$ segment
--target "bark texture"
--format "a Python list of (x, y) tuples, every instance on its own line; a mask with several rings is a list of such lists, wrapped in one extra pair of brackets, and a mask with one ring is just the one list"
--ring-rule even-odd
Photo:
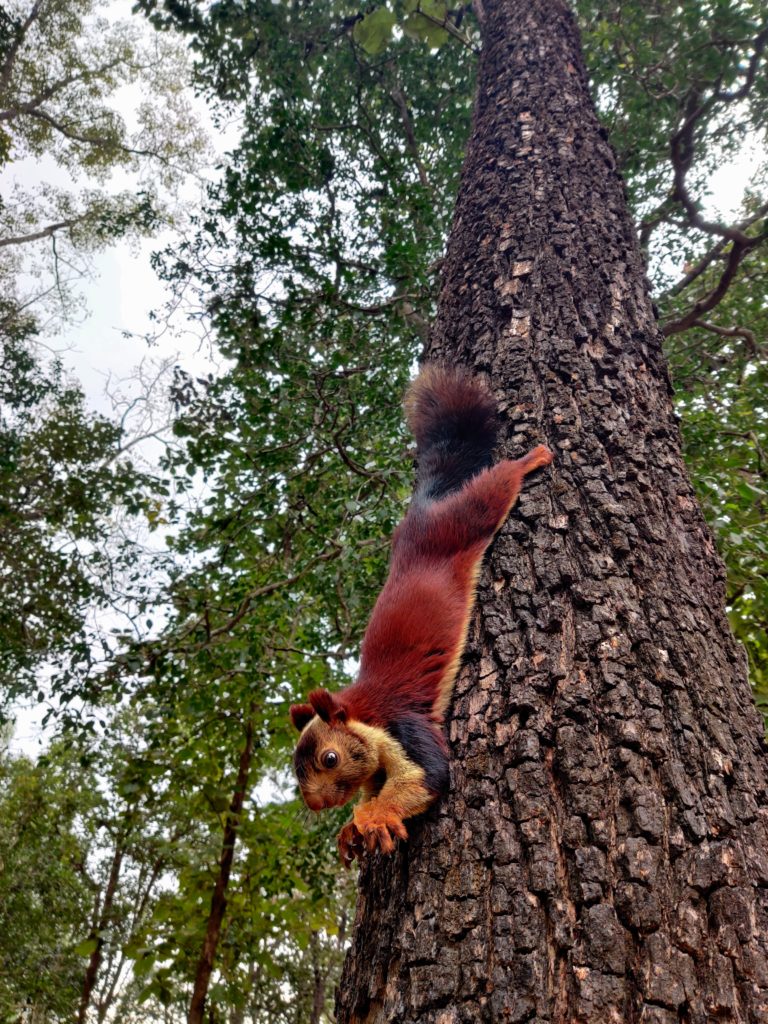
[(724, 572), (684, 469), (670, 388), (641, 258), (613, 154), (592, 110), (575, 22), (559, 0), (483, 0), (483, 48), (474, 126), (446, 260), (440, 307), (426, 356), (464, 364), (487, 377), (509, 418), (504, 454), (514, 458), (545, 441), (556, 454), (556, 465), (530, 482), (488, 556), (449, 722), (452, 762), (451, 793), (438, 809), (411, 828), (411, 841), (394, 859), (374, 858), (362, 867), (355, 932), (338, 995), (338, 1024), (446, 1024), (504, 1022), (688, 1024), (768, 1021), (768, 781), (761, 723), (752, 703), (743, 654), (731, 635), (724, 612)]

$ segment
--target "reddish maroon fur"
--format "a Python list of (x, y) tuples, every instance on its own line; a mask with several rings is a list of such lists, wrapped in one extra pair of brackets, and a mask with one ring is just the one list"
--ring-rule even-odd
[(357, 682), (335, 694), (317, 690), (310, 695), (310, 706), (294, 706), (294, 722), (300, 729), (313, 709), (325, 721), (357, 721), (384, 728), (413, 711), (441, 723), (441, 703), (461, 652), (467, 620), (474, 600), (476, 573), (485, 551), (517, 498), (525, 474), (553, 460), (549, 451), (541, 446), (519, 460), (490, 464), (498, 424), (493, 398), (478, 382), (460, 371), (432, 365), (424, 368), (405, 400), (409, 424), (416, 437), (419, 463), (416, 489), (407, 515), (394, 533), (389, 577), (377, 601), (362, 644), (360, 669)]
[[(320, 689), (309, 694), (309, 703), (291, 706), (291, 718), (301, 733), (293, 760), (306, 804), (313, 810), (342, 805), (361, 787), (366, 795), (338, 836), (340, 855), (347, 866), (366, 849), (391, 853), (396, 840), (408, 838), (403, 819), (422, 813), (448, 786), (448, 752), (440, 727), (463, 647), (479, 566), (486, 550), (517, 497), (524, 475), (552, 461), (552, 454), (541, 445), (520, 460), (491, 465), (498, 423), (493, 398), (479, 383), (460, 371), (433, 365), (424, 368), (406, 398), (407, 419), (417, 439), (418, 467), (416, 487), (408, 513), (394, 533), (389, 577), (377, 601), (362, 644), (358, 681), (336, 694)], [(332, 755), (338, 763), (323, 763)]]
[(524, 474), (543, 462), (528, 456), (516, 462), (505, 461), (471, 479), (461, 490), (435, 503), (414, 502), (394, 535), (390, 575), (375, 606), (362, 646), (360, 671), (356, 683), (335, 695), (336, 702), (352, 718), (383, 727), (410, 710), (441, 720), (436, 708), (441, 694), (441, 684), (459, 651), (468, 612), (474, 597), (476, 569), (486, 549), (517, 496)]

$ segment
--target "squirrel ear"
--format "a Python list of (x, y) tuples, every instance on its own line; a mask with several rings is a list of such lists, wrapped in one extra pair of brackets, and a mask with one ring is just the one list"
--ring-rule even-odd
[(326, 689), (321, 688), (313, 691), (307, 696), (315, 711), (324, 722), (329, 723), (332, 719), (343, 720), (339, 718), (340, 714), (344, 714), (337, 704), (334, 696)]
[(309, 704), (300, 704), (298, 705), (292, 705), (289, 712), (291, 720), (295, 728), (300, 732), (315, 715), (315, 709)]

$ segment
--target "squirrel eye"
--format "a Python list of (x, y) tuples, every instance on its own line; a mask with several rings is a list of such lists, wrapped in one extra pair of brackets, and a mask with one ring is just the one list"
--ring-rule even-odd
[(321, 761), (324, 767), (328, 769), (331, 769), (337, 766), (339, 762), (339, 756), (334, 750), (328, 750), (322, 756)]

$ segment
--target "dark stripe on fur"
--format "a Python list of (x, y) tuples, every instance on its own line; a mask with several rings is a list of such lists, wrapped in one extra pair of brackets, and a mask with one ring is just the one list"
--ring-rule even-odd
[(310, 770), (314, 765), (314, 761), (317, 750), (317, 742), (311, 731), (301, 737), (294, 753), (294, 767), (297, 778), (300, 783), (305, 783), (308, 779)]
[(405, 713), (395, 722), (387, 726), (387, 731), (403, 748), (408, 757), (425, 771), (425, 785), (433, 794), (442, 795), (447, 791), (449, 782), (448, 757), (442, 736), (431, 722), (423, 716), (416, 713)]

